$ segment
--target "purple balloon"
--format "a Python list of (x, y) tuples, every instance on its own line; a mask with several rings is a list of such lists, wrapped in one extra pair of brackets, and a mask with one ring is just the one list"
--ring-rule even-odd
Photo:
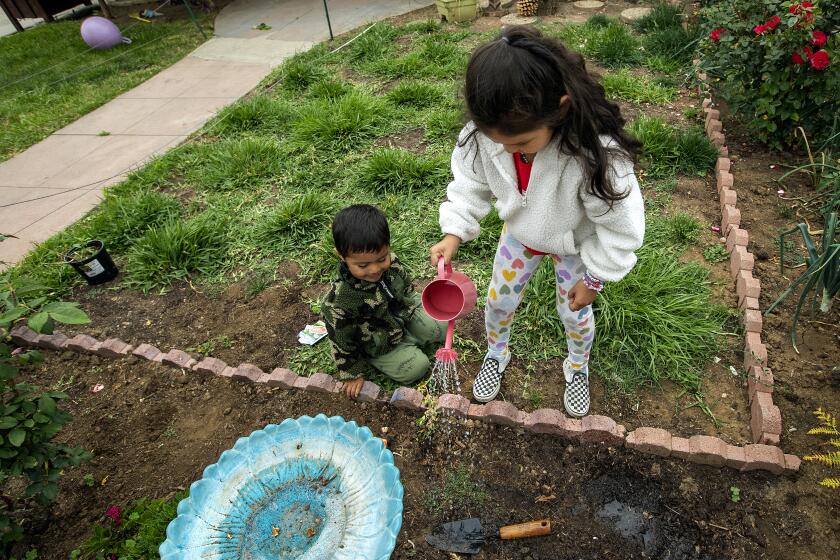
[(109, 49), (121, 43), (131, 43), (130, 39), (124, 38), (116, 25), (108, 19), (98, 16), (94, 16), (85, 19), (81, 25), (81, 35), (86, 44), (92, 48), (102, 50)]

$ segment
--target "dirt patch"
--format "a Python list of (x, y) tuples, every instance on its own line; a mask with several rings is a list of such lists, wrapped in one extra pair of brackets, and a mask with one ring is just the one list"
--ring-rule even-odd
[[(285, 391), (180, 371), (137, 359), (106, 361), (94, 356), (47, 352), (44, 365), (33, 373), (33, 381), (45, 387), (63, 388), (70, 396), (66, 406), (75, 417), (60, 434), (61, 441), (94, 450), (95, 459), (64, 475), (56, 505), (38, 519), (44, 533), (30, 533), (25, 546), (36, 545), (42, 558), (63, 558), (91, 533), (93, 523), (102, 520), (106, 507), (142, 497), (165, 497), (187, 487), (239, 437), (287, 418), (307, 414), (339, 415), (370, 427), (376, 433), (385, 425), (396, 438), (393, 448), (405, 490), (404, 519), (394, 558), (451, 559), (426, 545), (423, 537), (441, 522), (477, 515), (490, 526), (550, 517), (554, 527), (552, 536), (524, 541), (489, 541), (478, 559), (550, 559), (653, 558), (712, 559), (788, 558), (794, 546), (797, 558), (822, 559), (836, 556), (838, 542), (832, 538), (832, 503), (827, 494), (815, 490), (815, 473), (806, 466), (797, 479), (776, 478), (760, 473), (745, 474), (637, 454), (631, 451), (576, 445), (562, 439), (530, 436), (511, 429), (440, 418), (429, 440), (421, 437), (413, 417), (380, 404), (354, 404), (339, 396)], [(452, 469), (466, 472), (486, 499), (468, 495), (458, 500), (440, 501), (441, 489)], [(89, 488), (82, 481), (86, 473), (105, 483)], [(735, 504), (729, 499), (731, 486), (738, 486), (742, 500)], [(96, 383), (105, 383), (105, 390), (93, 395), (89, 388)]]
[(399, 148), (418, 153), (424, 153), (427, 146), (424, 141), (425, 137), (425, 131), (421, 128), (417, 128), (395, 134), (385, 138), (380, 138), (374, 144), (379, 147), (394, 148)]

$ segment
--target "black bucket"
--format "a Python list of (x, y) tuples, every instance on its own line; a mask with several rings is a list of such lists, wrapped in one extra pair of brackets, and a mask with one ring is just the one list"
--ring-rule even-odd
[[(90, 285), (96, 285), (104, 283), (114, 279), (118, 274), (118, 270), (105, 248), (103, 242), (99, 240), (92, 240), (82, 246), (76, 246), (69, 250), (64, 256), (64, 262), (71, 265)], [(90, 247), (94, 248), (96, 252), (91, 256), (77, 260), (78, 253), (83, 249)]]

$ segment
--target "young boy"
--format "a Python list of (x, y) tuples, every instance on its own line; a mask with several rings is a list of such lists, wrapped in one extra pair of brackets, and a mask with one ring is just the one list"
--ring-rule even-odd
[(386, 218), (380, 210), (370, 205), (353, 205), (342, 210), (335, 216), (332, 227), (335, 248), (341, 259), (337, 278), (322, 305), (322, 312), (338, 370), (338, 378), (344, 383), (342, 391), (349, 397), (357, 397), (367, 376), (375, 369), (401, 384), (410, 384), (425, 376), (431, 363), (421, 347), (431, 346), (430, 350), (443, 343), (447, 325), (431, 319), (422, 308), (419, 295), (414, 290), (410, 278), (390, 249), (390, 233)]

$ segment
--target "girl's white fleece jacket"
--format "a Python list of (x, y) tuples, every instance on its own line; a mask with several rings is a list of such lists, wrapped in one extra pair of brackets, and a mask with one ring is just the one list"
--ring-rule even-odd
[[(447, 200), (440, 206), (440, 225), (443, 233), (455, 235), (465, 242), (475, 239), (480, 233), (480, 221), (491, 211), (491, 198), (495, 197), (494, 205), (513, 236), (524, 245), (538, 251), (559, 255), (579, 254), (590, 275), (605, 281), (618, 281), (632, 269), (636, 261), (635, 251), (642, 246), (645, 225), (643, 201), (631, 160), (614, 156), (608, 175), (616, 192), (629, 192), (628, 196), (613, 203), (611, 210), (608, 203), (589, 193), (578, 157), (558, 152), (557, 138), (535, 156), (526, 194), (520, 194), (512, 155), (479, 131), (474, 135), (479, 152), (472, 141), (454, 150), (451, 163), (454, 178), (447, 188)], [(475, 126), (470, 122), (459, 135), (459, 144)], [(610, 136), (601, 136), (606, 147), (615, 141)]]

